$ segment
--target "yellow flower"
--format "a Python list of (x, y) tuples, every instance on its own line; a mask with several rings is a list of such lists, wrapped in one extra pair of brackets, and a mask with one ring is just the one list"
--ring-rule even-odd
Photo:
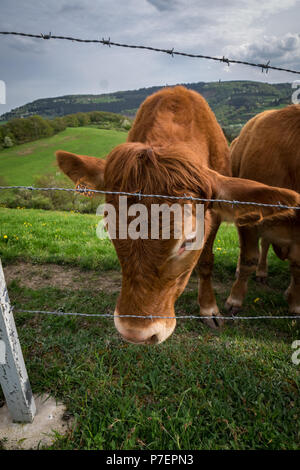
[(6, 239), (9, 237), (6, 235), (5, 234), (3, 238)]
[(260, 299), (258, 296), (255, 300), (254, 298), (254, 303), (258, 302)]

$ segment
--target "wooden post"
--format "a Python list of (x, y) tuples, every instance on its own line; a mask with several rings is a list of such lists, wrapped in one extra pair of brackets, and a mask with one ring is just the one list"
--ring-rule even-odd
[(19, 341), (6, 285), (2, 264), (0, 259), (0, 383), (2, 387), (8, 409), (14, 422), (19, 422), (28, 423), (32, 422), (35, 415), (36, 409), (34, 400), (26, 369)]

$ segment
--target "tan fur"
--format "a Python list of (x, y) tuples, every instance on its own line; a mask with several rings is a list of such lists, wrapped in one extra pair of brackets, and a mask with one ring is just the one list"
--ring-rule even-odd
[[(231, 160), (233, 177), (245, 178), (281, 188), (277, 198), (277, 203), (282, 203), (283, 188), (287, 189), (286, 194), (293, 193), (289, 190), (300, 192), (300, 149), (299, 145), (300, 125), (300, 105), (291, 105), (283, 109), (267, 111), (259, 114), (250, 120), (243, 128), (239, 137), (231, 143)], [(255, 269), (258, 253), (257, 243), (259, 238), (263, 238), (264, 253), (261, 254), (259, 264), (263, 263), (263, 269), (258, 265), (257, 272), (257, 277), (267, 277), (266, 261), (268, 246), (272, 242), (275, 253), (282, 259), (290, 259), (292, 274), (292, 279), (288, 298), (291, 312), (298, 312), (300, 307), (300, 295), (299, 288), (296, 288), (300, 281), (294, 274), (296, 270), (291, 266), (299, 265), (300, 223), (300, 211), (287, 210), (287, 211), (278, 210), (268, 215), (256, 229), (244, 229), (240, 231), (241, 249), (240, 259), (245, 263), (239, 266), (240, 275), (232, 288), (231, 297), (238, 298), (240, 307), (246, 292), (247, 281), (250, 271), (245, 267), (251, 256), (253, 260), (251, 272)], [(289, 205), (294, 205), (290, 199)], [(230, 306), (230, 298), (227, 306)]]

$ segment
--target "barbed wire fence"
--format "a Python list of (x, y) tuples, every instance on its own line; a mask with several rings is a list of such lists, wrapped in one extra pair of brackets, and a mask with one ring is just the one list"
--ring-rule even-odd
[(223, 203), (233, 205), (248, 205), (262, 207), (269, 207), (283, 209), (300, 210), (300, 206), (292, 206), (281, 204), (279, 201), (277, 204), (273, 204), (249, 201), (229, 200), (225, 199), (205, 198), (184, 195), (180, 196), (152, 194), (146, 194), (139, 192), (133, 192), (100, 190), (85, 188), (70, 188), (48, 187), (42, 187), (38, 188), (33, 186), (0, 186), (0, 190), (6, 190), (17, 189), (35, 191), (62, 191), (79, 193), (86, 194), (92, 193), (102, 195), (108, 194), (113, 195), (128, 196), (135, 197), (139, 199), (146, 198), (155, 198), (175, 200), (188, 200), (198, 202)]
[(1, 31), (0, 35), (8, 35), (46, 40), (63, 40), (88, 44), (101, 44), (110, 47), (112, 46), (131, 49), (137, 49), (163, 53), (167, 54), (173, 57), (176, 56), (181, 56), (191, 58), (203, 59), (215, 61), (227, 64), (228, 66), (231, 64), (237, 64), (260, 68), (262, 72), (268, 73), (269, 70), (275, 70), (300, 75), (300, 71), (295, 70), (282, 67), (274, 66), (270, 65), (270, 59), (265, 63), (256, 63), (235, 59), (231, 59), (224, 56), (219, 57), (201, 54), (197, 54), (178, 51), (173, 48), (169, 49), (155, 47), (142, 45), (137, 45), (115, 42), (109, 38), (95, 39), (85, 39), (67, 36), (61, 36), (54, 35), (50, 32), (46, 34), (41, 33), (37, 34), (18, 32)]
[(253, 316), (245, 316), (229, 315), (225, 316), (219, 315), (206, 316), (194, 315), (178, 315), (174, 316), (150, 315), (145, 316), (141, 315), (132, 315), (108, 314), (110, 313), (104, 314), (90, 313), (92, 314), (73, 312), (65, 312), (57, 310), (55, 311), (32, 310), (19, 309), (15, 307), (12, 309), (21, 313), (39, 314), (61, 316), (75, 316), (80, 317), (99, 318), (131, 318), (146, 319), (150, 321), (157, 319), (177, 319), (184, 320), (189, 319), (198, 320), (209, 319), (228, 320), (237, 321), (242, 320), (275, 319), (291, 319), (293, 320), (300, 319), (300, 315), (289, 315), (273, 316), (269, 315)]
[[(43, 191), (60, 191), (73, 192), (83, 194), (88, 194), (92, 193), (100, 195), (106, 195), (104, 194), (114, 195), (134, 197), (140, 200), (143, 198), (153, 198), (173, 200), (185, 200), (198, 202), (223, 203), (232, 205), (248, 205), (262, 207), (270, 207), (285, 210), (300, 210), (300, 206), (290, 206), (278, 203), (276, 204), (261, 203), (250, 201), (242, 201), (221, 199), (201, 198), (184, 195), (180, 196), (152, 194), (147, 194), (136, 192), (98, 190), (80, 187), (76, 188), (69, 188), (47, 187), (38, 188), (33, 186), (0, 186), (0, 190), (16, 190)], [(41, 314), (45, 314), (63, 316), (91, 317), (106, 318), (122, 317), (143, 318), (148, 320), (152, 320), (158, 318), (174, 318), (174, 317), (149, 315), (125, 315), (103, 314), (88, 314), (57, 311), (29, 310), (19, 309), (15, 308), (15, 310), (24, 313)], [(205, 316), (186, 315), (182, 316), (176, 316), (175, 319), (193, 319), (217, 319), (237, 321), (238, 320), (269, 319), (300, 319), (300, 316), (295, 315), (273, 316), (268, 315), (260, 316), (238, 316), (234, 315), (220, 316)]]

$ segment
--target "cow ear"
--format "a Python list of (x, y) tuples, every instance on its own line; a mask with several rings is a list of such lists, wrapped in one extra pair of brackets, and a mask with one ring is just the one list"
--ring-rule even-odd
[[(213, 198), (223, 200), (269, 204), (274, 205), (283, 205), (292, 207), (296, 207), (300, 206), (300, 195), (296, 192), (287, 189), (274, 187), (250, 180), (238, 178), (226, 177), (213, 172)], [(258, 224), (262, 222), (273, 221), (276, 219), (288, 217), (294, 217), (295, 213), (294, 209), (279, 209), (278, 207), (260, 206), (253, 204), (243, 204), (219, 202), (213, 204), (212, 208), (221, 214), (222, 218), (226, 220), (235, 222), (238, 226)]]
[(60, 150), (56, 152), (56, 157), (59, 168), (75, 183), (76, 187), (82, 187), (99, 190), (104, 190), (104, 173), (106, 161), (102, 159), (83, 155), (79, 155)]

